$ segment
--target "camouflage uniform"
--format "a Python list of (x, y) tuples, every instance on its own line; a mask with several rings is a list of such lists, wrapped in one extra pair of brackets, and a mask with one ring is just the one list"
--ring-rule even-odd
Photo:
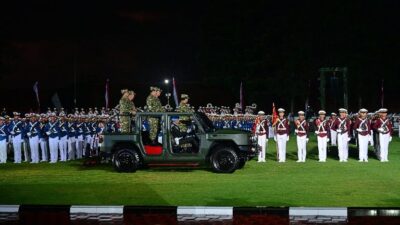
[[(147, 98), (146, 102), (148, 111), (151, 112), (164, 112), (165, 110), (162, 105), (160, 100), (156, 97), (150, 94)], [(157, 137), (157, 133), (159, 126), (159, 119), (154, 117), (149, 117), (148, 122), (149, 120), (150, 129), (149, 133), (151, 142), (152, 141), (155, 141)]]
[[(179, 123), (179, 127), (181, 131), (186, 133), (188, 129), (187, 127), (187, 123), (190, 122), (190, 118), (187, 116), (181, 116), (180, 119), (181, 123)], [(176, 110), (177, 112), (184, 113), (189, 113), (193, 112), (193, 110), (190, 106), (189, 104), (181, 102), (179, 106)]]
[(126, 98), (121, 98), (119, 103), (120, 109), (120, 121), (121, 131), (122, 133), (126, 133), (130, 132), (131, 119), (131, 115), (133, 115), (135, 111), (135, 106), (133, 102)]

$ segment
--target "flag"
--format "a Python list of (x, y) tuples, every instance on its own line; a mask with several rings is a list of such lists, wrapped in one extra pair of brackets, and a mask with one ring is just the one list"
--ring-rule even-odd
[(180, 106), (179, 105), (177, 92), (176, 85), (174, 77), (173, 78), (173, 96), (175, 103), (176, 107)]
[(109, 79), (106, 80), (105, 91), (105, 105), (106, 109), (109, 108)]
[(382, 80), (381, 85), (381, 106), (383, 109), (384, 105), (384, 80)]
[(59, 97), (57, 92), (52, 96), (51, 100), (55, 108), (56, 107), (58, 109), (62, 108), (62, 105)]
[(243, 113), (244, 109), (244, 101), (243, 88), (243, 84), (241, 81), (240, 86), (240, 104), (241, 110)]
[(39, 93), (38, 80), (33, 86), (33, 90), (36, 96), (36, 99), (38, 104), (39, 110), (40, 108), (40, 104)]
[(278, 119), (278, 115), (276, 111), (275, 105), (276, 104), (272, 103), (272, 123), (274, 127)]

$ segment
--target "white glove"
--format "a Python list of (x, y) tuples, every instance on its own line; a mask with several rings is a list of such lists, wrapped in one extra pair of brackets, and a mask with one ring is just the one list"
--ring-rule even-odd
[(318, 135), (320, 133), (318, 131), (314, 131), (316, 132), (314, 133)]
[(268, 143), (268, 137), (266, 140), (266, 143)]
[(295, 131), (296, 135), (298, 132), (298, 130), (296, 128)]
[(29, 132), (26, 134), (30, 137), (32, 135), (31, 132)]
[(289, 136), (287, 136), (287, 141), (289, 141)]
[(276, 142), (277, 141), (277, 137), (275, 135), (274, 137), (274, 141)]
[(9, 132), (13, 135), (16, 133), (13, 131)]
[(341, 133), (342, 130), (340, 129), (335, 130), (339, 133)]
[(306, 143), (310, 142), (309, 141), (309, 138), (306, 138)]
[(327, 137), (327, 143), (330, 141), (329, 137), (328, 139)]
[(45, 133), (48, 135), (50, 135), (52, 133), (49, 131)]
[(392, 140), (392, 136), (389, 137), (389, 142), (393, 141)]
[(351, 139), (349, 136), (347, 140), (349, 142)]
[(378, 128), (378, 131), (381, 133), (384, 131), (383, 128)]
[(358, 128), (357, 130), (358, 132), (362, 132), (362, 129)]

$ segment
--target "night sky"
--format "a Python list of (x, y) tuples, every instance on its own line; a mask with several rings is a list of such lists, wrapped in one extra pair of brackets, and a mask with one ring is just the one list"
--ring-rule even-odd
[[(42, 110), (52, 105), (50, 99), (57, 92), (65, 108), (74, 108), (74, 76), (76, 80), (77, 107), (104, 106), (104, 88), (106, 79), (110, 79), (111, 104), (116, 105), (120, 96), (119, 89), (126, 88), (133, 89), (137, 94), (135, 101), (137, 106), (143, 106), (151, 85), (155, 85), (167, 90), (164, 79), (175, 77), (179, 93), (188, 93), (191, 97), (191, 104), (197, 106), (209, 103), (232, 106), (239, 101), (239, 85), (243, 81), (246, 104), (257, 103), (261, 109), (270, 111), (272, 102), (290, 110), (292, 104), (294, 111), (303, 110), (307, 97), (312, 108), (319, 110), (319, 67), (348, 67), (349, 109), (354, 112), (360, 105), (372, 111), (380, 107), (380, 93), (382, 80), (384, 80), (385, 106), (393, 111), (400, 111), (397, 90), (400, 90), (400, 24), (400, 1), (278, 1), (209, 1), (145, 1), (125, 3), (92, 1), (37, 3), (18, 2), (3, 4), (0, 8), (0, 106), (24, 111), (37, 108), (32, 87), (35, 82), (39, 81)], [(333, 110), (340, 106), (329, 97), (326, 110)], [(337, 91), (327, 88), (327, 95), (338, 95)], [(166, 98), (162, 96), (162, 102), (166, 104)]]

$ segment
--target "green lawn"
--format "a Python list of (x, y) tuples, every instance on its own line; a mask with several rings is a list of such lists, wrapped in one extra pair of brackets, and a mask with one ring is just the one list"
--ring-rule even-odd
[(173, 205), (262, 206), (352, 206), (356, 207), (379, 206), (393, 207), (400, 205), (400, 140), (396, 137), (390, 145), (389, 163), (382, 163), (375, 159), (371, 150), (369, 163), (358, 163), (356, 149), (352, 145), (349, 163), (340, 163), (337, 159), (337, 151), (332, 150), (326, 163), (317, 163), (317, 152), (315, 138), (308, 145), (307, 163), (296, 163), (297, 157), (295, 145), (295, 138), (291, 137), (288, 149), (288, 162), (281, 164), (276, 162), (275, 155), (275, 143), (270, 139), (267, 163), (261, 164), (254, 161), (249, 162), (243, 169), (231, 174), (216, 174), (204, 169), (150, 169), (128, 174), (114, 172), (111, 165), (104, 165), (88, 168), (83, 167), (79, 161), (66, 163), (52, 164), (43, 163), (35, 165), (23, 163), (17, 166), (11, 163), (0, 165), (0, 204), (95, 204), (118, 205)]

